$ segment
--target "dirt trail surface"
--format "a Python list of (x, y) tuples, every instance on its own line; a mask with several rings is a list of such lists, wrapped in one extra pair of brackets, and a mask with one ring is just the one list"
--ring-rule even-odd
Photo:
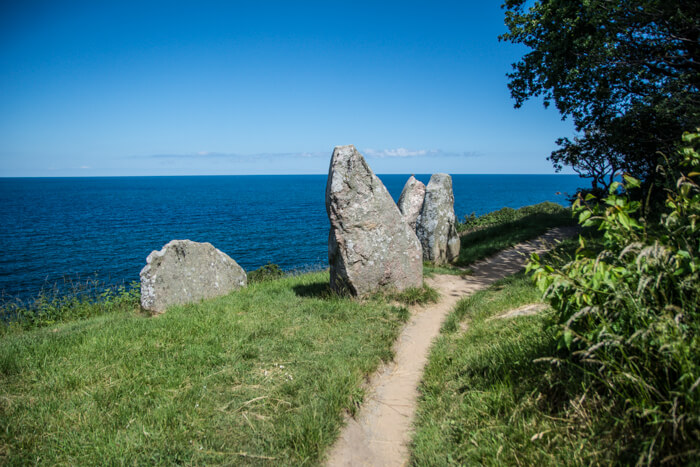
[(394, 361), (382, 367), (371, 377), (365, 400), (355, 419), (348, 417), (339, 437), (329, 453), (326, 463), (328, 467), (343, 466), (402, 466), (408, 464), (408, 444), (411, 438), (411, 426), (418, 396), (418, 387), (432, 340), (438, 335), (442, 322), (461, 298), (486, 287), (497, 280), (517, 272), (523, 268), (530, 254), (534, 252), (541, 253), (551, 248), (556, 241), (575, 234), (575, 228), (554, 228), (535, 240), (523, 243), (477, 263), (472, 266), (473, 274), (468, 276), (438, 275), (425, 281), (440, 292), (440, 302), (428, 306), (412, 308), (410, 319), (397, 340)]

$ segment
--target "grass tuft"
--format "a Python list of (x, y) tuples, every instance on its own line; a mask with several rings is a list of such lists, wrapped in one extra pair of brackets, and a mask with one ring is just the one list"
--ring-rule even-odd
[(424, 305), (430, 303), (436, 303), (439, 299), (439, 295), (438, 291), (424, 283), (421, 287), (412, 287), (400, 292), (390, 295), (391, 299), (403, 304), (411, 306), (414, 305)]

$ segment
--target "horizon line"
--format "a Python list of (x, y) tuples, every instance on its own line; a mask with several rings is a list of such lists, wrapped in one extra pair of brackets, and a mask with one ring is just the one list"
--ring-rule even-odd
[[(160, 177), (229, 177), (234, 176), (239, 177), (249, 176), (253, 177), (268, 176), (317, 176), (328, 175), (325, 173), (284, 174), (266, 174), (263, 173), (259, 174), (182, 174), (176, 175), (172, 174), (166, 175), (77, 175), (39, 176), (0, 176), (0, 179), (37, 179), (60, 178), (137, 178)], [(449, 175), (480, 175), (511, 176), (515, 175), (522, 176), (535, 175), (560, 176), (567, 175), (569, 176), (574, 175), (583, 178), (587, 178), (578, 174), (573, 173), (449, 173)], [(433, 175), (429, 173), (410, 173), (376, 173), (377, 176), (384, 175)]]

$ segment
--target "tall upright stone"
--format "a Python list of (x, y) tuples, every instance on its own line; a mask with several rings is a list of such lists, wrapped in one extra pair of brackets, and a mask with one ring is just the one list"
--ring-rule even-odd
[(361, 154), (352, 145), (335, 147), (331, 160), (326, 190), (326, 207), (330, 222), (329, 247), (329, 260), (332, 290), (347, 291), (354, 295), (361, 296), (385, 289), (401, 290), (422, 285), (422, 256), (420, 243), (415, 233), (404, 220), (399, 210), (384, 185), (372, 171)]
[(423, 259), (438, 264), (450, 263), (458, 258), (460, 249), (460, 239), (456, 230), (456, 217), (454, 211), (454, 197), (451, 177), (447, 174), (440, 173), (432, 175), (427, 187), (421, 213), (416, 224), (416, 233), (422, 245)]
[(424, 184), (418, 180), (412, 175), (408, 180), (405, 185), (398, 201), (398, 207), (402, 214), (405, 220), (414, 232), (416, 227), (416, 223), (421, 211), (424, 201), (426, 188)]
[(140, 273), (141, 285), (141, 304), (144, 309), (158, 313), (164, 312), (170, 305), (185, 304), (226, 294), (247, 285), (247, 276), (244, 270), (230, 257), (209, 243), (200, 243), (187, 240), (173, 240), (158, 251), (153, 251), (147, 258), (147, 263)]

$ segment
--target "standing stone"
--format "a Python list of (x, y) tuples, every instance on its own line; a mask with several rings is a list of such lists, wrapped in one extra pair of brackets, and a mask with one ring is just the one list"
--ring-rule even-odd
[(326, 190), (326, 207), (331, 226), (329, 237), (329, 259), (332, 290), (347, 291), (354, 295), (362, 296), (384, 289), (403, 290), (410, 287), (422, 286), (422, 257), (420, 244), (415, 233), (403, 219), (401, 213), (385, 187), (372, 171), (360, 153), (352, 145), (335, 147), (331, 160)]
[(432, 175), (426, 190), (424, 202), (416, 227), (416, 232), (422, 245), (423, 259), (438, 264), (442, 264), (451, 262), (458, 258), (460, 249), (460, 239), (456, 230), (456, 217), (454, 211), (454, 197), (451, 177), (447, 174), (438, 173)]
[(414, 232), (416, 228), (416, 223), (422, 208), (424, 200), (426, 188), (424, 184), (416, 179), (414, 176), (411, 176), (406, 183), (398, 201), (398, 207), (402, 214), (405, 220), (409, 225)]
[(187, 240), (172, 240), (159, 251), (154, 251), (146, 258), (147, 265), (140, 271), (141, 285), (141, 304), (144, 309), (159, 313), (163, 312), (172, 305), (189, 303), (226, 294), (233, 290), (246, 286), (247, 278), (245, 271), (230, 257), (209, 243), (200, 243)]

